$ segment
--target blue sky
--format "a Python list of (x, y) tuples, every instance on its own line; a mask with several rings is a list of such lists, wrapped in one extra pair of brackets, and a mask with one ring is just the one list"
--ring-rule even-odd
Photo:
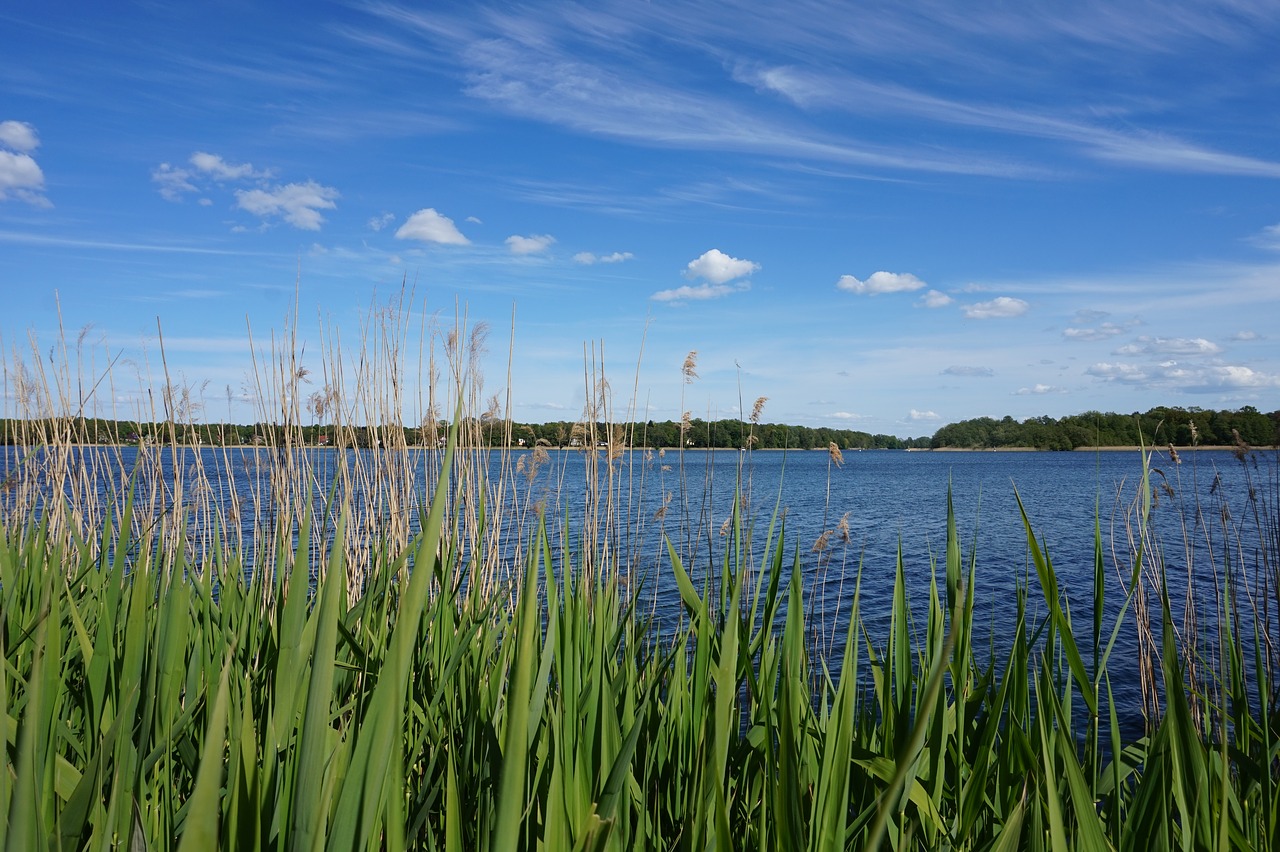
[[(918, 436), (965, 417), (1143, 410), (1155, 405), (1280, 408), (1280, 3), (1106, 2), (1069, 4), (548, 2), (535, 4), (259, 3), (50, 3), (0, 9), (0, 332), (10, 368), (57, 341), (59, 324), (97, 359), (155, 366), (160, 326), (170, 374), (214, 398), (208, 416), (251, 416), (249, 337), (281, 330), (297, 299), (300, 333), (315, 358), (321, 323), (353, 341), (368, 310), (412, 286), (414, 317), (449, 326), (457, 309), (492, 326), (486, 393), (511, 393), (510, 416), (524, 422), (575, 418), (582, 412), (584, 349), (601, 351), (619, 412), (634, 400), (647, 418), (729, 417), (766, 395), (765, 420)], [(127, 407), (140, 397), (125, 374), (97, 399)], [(698, 380), (685, 385), (679, 368), (690, 350), (698, 351)]]

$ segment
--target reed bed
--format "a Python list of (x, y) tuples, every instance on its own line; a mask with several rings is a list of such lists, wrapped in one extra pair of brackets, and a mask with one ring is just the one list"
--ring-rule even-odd
[[(5, 849), (876, 849), (1280, 849), (1280, 695), (1271, 604), (1277, 588), (1273, 480), (1264, 471), (1246, 511), (1257, 511), (1260, 550), (1216, 507), (1183, 514), (1190, 535), (1223, 529), (1210, 638), (1186, 612), (1153, 529), (1161, 477), (1147, 460), (1111, 534), (1095, 523), (1091, 605), (1075, 612), (1024, 508), (1030, 576), (1017, 587), (1017, 623), (997, 647), (974, 616), (982, 543), (963, 545), (949, 504), (946, 541), (926, 589), (909, 589), (899, 556), (886, 636), (866, 628), (858, 565), (847, 566), (852, 601), (840, 615), (848, 641), (836, 645), (802, 578), (810, 551), (790, 538), (783, 512), (758, 512), (735, 499), (726, 519), (712, 518), (706, 498), (680, 493), (674, 510), (693, 521), (674, 530), (660, 563), (639, 566), (633, 529), (668, 507), (641, 506), (611, 449), (629, 438), (595, 431), (611, 412), (601, 355), (587, 352), (588, 497), (554, 513), (556, 471), (530, 452), (493, 458), (484, 430), (504, 427), (502, 408), (477, 375), (485, 334), (461, 323), (438, 334), (442, 379), (429, 341), (415, 355), (426, 381), (408, 380), (405, 310), (373, 311), (354, 360), (331, 337), (319, 372), (306, 370), (291, 330), (266, 350), (257, 370), (275, 429), (264, 447), (224, 450), (226, 465), (191, 462), (174, 447), (151, 447), (132, 467), (111, 447), (88, 453), (76, 429), (89, 402), (78, 389), (111, 381), (108, 372), (78, 382), (75, 347), (63, 347), (65, 374), (6, 365), (31, 430), (0, 497), (0, 711), (5, 747), (0, 779), (0, 832)], [(1118, 649), (1143, 646), (1152, 676), (1146, 731), (1126, 738), (1118, 721), (1108, 663)], [(294, 441), (305, 416), (330, 421), (344, 462), (323, 477)], [(198, 412), (199, 394), (164, 376), (160, 417), (175, 433)], [(404, 394), (422, 387), (423, 424), (440, 430), (424, 449), (403, 446)], [(682, 604), (676, 622), (658, 622), (644, 606), (644, 589), (669, 578)], [(386, 442), (356, 451), (355, 423), (386, 424)], [(517, 484), (536, 465), (547, 496)], [(229, 473), (250, 479), (225, 500)], [(427, 496), (414, 486), (424, 468), (435, 487)], [(672, 480), (691, 479), (676, 459)]]

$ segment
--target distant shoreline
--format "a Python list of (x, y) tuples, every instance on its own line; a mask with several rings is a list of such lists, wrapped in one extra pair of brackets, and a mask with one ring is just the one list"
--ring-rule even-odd
[[(912, 452), (1065, 452), (1060, 450), (1043, 450), (1033, 447), (1006, 447), (984, 448), (941, 447), (935, 448), (907, 450)], [(1145, 447), (1136, 445), (1098, 446), (1081, 446), (1075, 448), (1069, 452), (1137, 452), (1144, 449), (1148, 451), (1168, 451), (1170, 445), (1149, 445)], [(1233, 451), (1236, 447), (1228, 445), (1198, 445), (1194, 446), (1174, 446), (1173, 449), (1179, 453), (1203, 451)], [(1270, 448), (1253, 446), (1252, 450), (1265, 450)]]
[[(1069, 451), (1059, 450), (1044, 450), (1034, 447), (1019, 446), (982, 448), (970, 447), (909, 448), (899, 449), (877, 448), (840, 448), (842, 452), (974, 453), (1013, 452), (1137, 452), (1141, 450), (1166, 452), (1171, 448), (1166, 444), (1142, 447), (1137, 445), (1081, 446)], [(136, 448), (140, 446), (153, 449), (192, 448), (204, 449), (269, 451), (280, 449), (282, 445), (248, 444), (188, 444), (148, 443), (140, 445), (132, 443), (75, 443), (70, 446), (109, 448)], [(1177, 453), (1193, 453), (1199, 451), (1232, 451), (1238, 449), (1231, 445), (1172, 446)], [(800, 448), (755, 448), (747, 451), (768, 453), (783, 452), (829, 452), (828, 447), (815, 447), (808, 450)], [(678, 447), (636, 446), (627, 448), (634, 451), (657, 451), (680, 452)], [(334, 445), (294, 444), (293, 449), (335, 449)], [(533, 450), (532, 446), (509, 445), (487, 447), (493, 450)], [(690, 447), (689, 450), (712, 450), (729, 453), (744, 451), (721, 447)], [(414, 450), (442, 449), (421, 445), (409, 445), (405, 449)], [(583, 450), (588, 448), (567, 446), (553, 447), (544, 449), (563, 450)], [(1251, 451), (1275, 450), (1275, 447), (1249, 447)], [(346, 449), (353, 449), (349, 444)]]

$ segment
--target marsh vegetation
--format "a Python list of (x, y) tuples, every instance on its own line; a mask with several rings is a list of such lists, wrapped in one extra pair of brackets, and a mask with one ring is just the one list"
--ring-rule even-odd
[[(940, 520), (946, 530), (924, 583), (909, 584), (899, 550), (878, 619), (868, 619), (862, 557), (824, 564), (848, 585), (837, 606), (818, 605), (807, 579), (849, 528), (837, 512), (823, 518), (820, 542), (799, 541), (783, 508), (750, 499), (741, 474), (723, 513), (707, 513), (705, 486), (678, 451), (666, 455), (658, 506), (621, 470), (640, 421), (631, 402), (617, 410), (604, 374), (588, 360), (579, 485), (539, 493), (519, 486), (546, 471), (547, 452), (494, 449), (491, 432), (511, 429), (503, 398), (488, 393), (478, 365), (484, 329), (410, 330), (403, 309), (374, 312), (354, 358), (325, 339), (317, 367), (304, 365), (291, 330), (257, 364), (259, 420), (275, 424), (263, 451), (184, 454), (176, 441), (125, 457), (112, 443), (87, 449), (74, 433), (95, 391), (112, 382), (68, 345), (59, 359), (6, 362), (24, 434), (13, 449), (0, 498), (0, 711), (5, 747), (0, 782), (0, 822), (6, 848), (589, 849), (1263, 849), (1280, 847), (1280, 556), (1276, 457), (1247, 450), (1243, 491), (1169, 512), (1168, 478), (1143, 457), (1111, 517), (1102, 501), (1085, 538), (1089, 582), (1069, 595), (1030, 518), (1053, 508), (1018, 505), (1028, 571), (1014, 582), (1012, 622), (996, 638), (975, 607), (983, 554), (982, 528), (962, 537), (950, 499)], [(1121, 727), (1112, 673), (1117, 653), (1140, 658), (1144, 728), (1133, 736)], [(164, 376), (155, 411), (108, 415), (184, 428), (200, 419), (196, 393)], [(323, 416), (339, 451), (357, 447), (356, 423), (378, 438), (322, 474), (301, 446), (303, 425)], [(1214, 535), (1197, 583), (1169, 581), (1191, 563), (1167, 547), (1163, 523), (1187, 540)], [(665, 544), (657, 562), (637, 561), (636, 530), (657, 524)], [(644, 590), (664, 584), (678, 600), (675, 618), (656, 618)], [(430, 437), (425, 450), (405, 443), (405, 419)], [(740, 423), (749, 443), (760, 409)], [(832, 445), (827, 475), (844, 461)], [(675, 381), (696, 380), (694, 362)]]

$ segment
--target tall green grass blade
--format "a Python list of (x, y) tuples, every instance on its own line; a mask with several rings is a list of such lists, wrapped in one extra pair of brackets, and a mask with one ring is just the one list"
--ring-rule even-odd
[[(507, 677), (505, 730), (503, 738), (503, 763), (496, 807), (496, 818), (489, 848), (494, 850), (521, 849), (522, 817), (526, 806), (525, 785), (528, 762), (530, 701), (540, 628), (537, 605), (541, 560), (541, 547), (537, 546), (526, 569), (524, 586), (514, 632), (515, 651)], [(539, 537), (545, 534), (540, 527)]]
[(229, 682), (234, 652), (229, 648), (222, 670), (205, 737), (201, 760), (178, 845), (178, 852), (210, 852), (219, 848), (219, 828), (221, 812), (220, 798), (224, 763), (224, 745), (226, 740), (229, 696)]
[[(335, 544), (330, 551), (328, 568), (320, 585), (314, 644), (310, 657), (310, 678), (298, 741), (299, 755), (292, 799), (289, 845), (292, 850), (313, 850), (323, 848), (329, 803), (328, 796), (331, 785), (328, 776), (328, 765), (336, 737), (331, 721), (335, 661), (338, 649), (338, 621), (347, 578), (343, 548)], [(335, 541), (342, 542), (348, 519), (345, 510), (338, 522)], [(303, 523), (303, 530), (310, 528), (309, 519)]]

